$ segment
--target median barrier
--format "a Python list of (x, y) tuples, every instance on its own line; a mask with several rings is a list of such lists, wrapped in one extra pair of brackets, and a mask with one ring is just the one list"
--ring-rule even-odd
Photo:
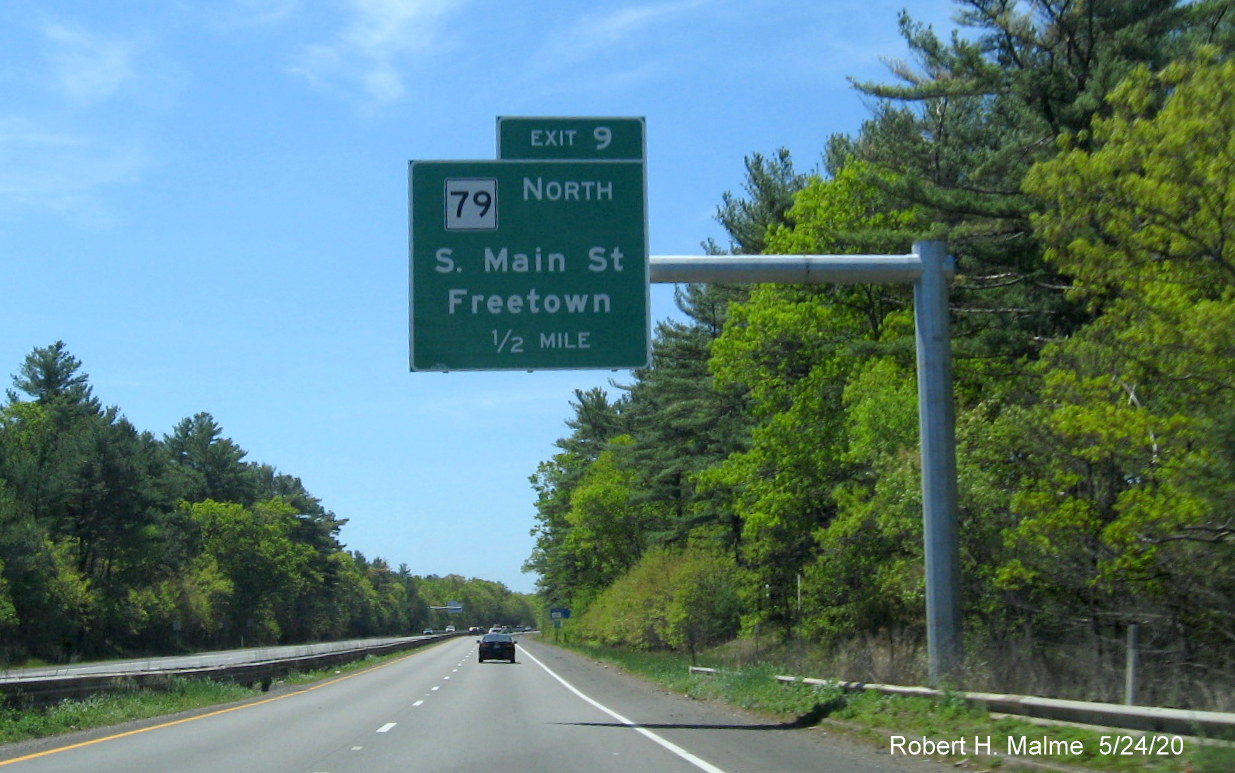
[(295, 672), (318, 670), (348, 663), (370, 656), (379, 656), (415, 648), (458, 635), (452, 634), (383, 640), (357, 646), (345, 646), (338, 649), (305, 653), (302, 647), (285, 647), (253, 651), (262, 654), (283, 650), (291, 653), (284, 657), (263, 657), (249, 661), (182, 667), (154, 665), (135, 669), (95, 672), (87, 674), (60, 673), (31, 675), (7, 674), (0, 676), (0, 699), (5, 704), (23, 706), (45, 706), (67, 699), (79, 699), (101, 692), (125, 689), (160, 687), (174, 678), (190, 678), (209, 679), (261, 687), (264, 692), (269, 689), (274, 680)]

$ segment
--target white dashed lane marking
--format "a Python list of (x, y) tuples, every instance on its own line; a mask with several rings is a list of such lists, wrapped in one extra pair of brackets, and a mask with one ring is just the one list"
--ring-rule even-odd
[[(397, 723), (388, 723), (376, 732), (383, 733), (388, 732)], [(424, 704), (425, 700), (421, 699), (416, 701), (411, 705), (414, 707), (418, 707)], [(427, 698), (432, 692), (440, 691), (441, 685), (431, 687), (430, 693), (426, 695)], [(450, 680), (451, 676), (448, 675), (443, 677), (443, 680)], [(460, 668), (454, 668), (451, 673), (457, 673)], [(465, 661), (459, 663), (461, 667)]]

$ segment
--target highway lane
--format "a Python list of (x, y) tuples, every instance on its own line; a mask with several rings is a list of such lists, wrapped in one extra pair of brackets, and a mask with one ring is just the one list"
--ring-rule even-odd
[(520, 642), (518, 663), (477, 662), (472, 638), (448, 640), (379, 667), (304, 688), (295, 688), (234, 707), (23, 755), (12, 749), (0, 749), (1, 772), (125, 773), (249, 771), (288, 771), (292, 773), (374, 773), (380, 771), (472, 772), (496, 769), (513, 773), (550, 773), (554, 771), (709, 773), (859, 773), (943, 769), (927, 763), (887, 757), (866, 748), (832, 740), (819, 730), (787, 728), (743, 713), (673, 695), (530, 637)]

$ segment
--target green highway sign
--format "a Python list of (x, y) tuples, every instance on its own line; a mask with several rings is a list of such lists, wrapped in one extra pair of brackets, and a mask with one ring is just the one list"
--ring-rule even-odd
[(643, 161), (645, 157), (645, 123), (643, 118), (551, 117), (498, 117), (498, 158), (502, 160), (610, 160)]
[(412, 371), (569, 369), (646, 367), (649, 359), (649, 327), (646, 189), (643, 161), (413, 161), (410, 165), (410, 362)]

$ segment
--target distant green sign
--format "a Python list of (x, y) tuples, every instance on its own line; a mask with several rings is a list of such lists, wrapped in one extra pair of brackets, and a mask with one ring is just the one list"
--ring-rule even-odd
[(410, 358), (412, 371), (573, 369), (645, 367), (648, 363), (649, 319), (646, 196), (643, 162), (547, 161), (412, 161), (410, 166), (411, 316)]
[(546, 159), (569, 160), (614, 160), (643, 161), (645, 157), (645, 123), (643, 118), (498, 117), (498, 158), (502, 160), (531, 160)]

